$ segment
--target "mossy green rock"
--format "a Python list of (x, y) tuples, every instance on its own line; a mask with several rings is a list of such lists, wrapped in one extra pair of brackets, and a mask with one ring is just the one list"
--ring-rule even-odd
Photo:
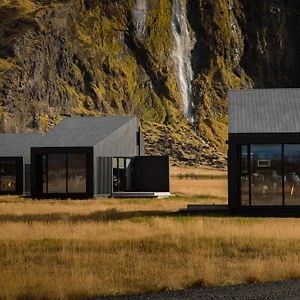
[[(216, 166), (225, 163), (227, 131), (227, 88), (236, 88), (299, 86), (299, 37), (298, 33), (300, 8), (297, 1), (225, 0), (181, 0), (182, 5), (186, 6), (190, 35), (193, 40), (191, 59), (194, 76), (192, 83), (195, 121), (194, 125), (190, 125), (182, 112), (182, 100), (174, 58), (174, 38), (172, 32), (172, 0), (139, 0), (146, 8), (145, 18), (139, 9), (137, 0), (100, 1), (92, 0), (6, 0), (0, 2), (0, 130), (8, 132), (47, 131), (66, 115), (134, 114), (141, 119), (146, 138), (149, 153), (169, 153), (174, 162), (179, 160), (188, 163), (206, 163)], [(144, 17), (144, 25), (135, 20), (135, 13)]]

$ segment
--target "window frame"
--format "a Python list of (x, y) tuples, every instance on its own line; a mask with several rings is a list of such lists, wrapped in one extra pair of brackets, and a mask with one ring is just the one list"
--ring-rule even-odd
[[(297, 204), (286, 204), (285, 193), (285, 184), (286, 186), (285, 177), (286, 164), (285, 157), (285, 146), (292, 145), (300, 145), (300, 143), (291, 143), (285, 142), (287, 143), (247, 143), (239, 144), (239, 153), (238, 151), (239, 157), (239, 193), (240, 205), (241, 207), (262, 206), (267, 206), (278, 207), (283, 206), (287, 207), (300, 206), (300, 202)], [(281, 145), (281, 175), (280, 173), (281, 179), (281, 204), (277, 205), (268, 204), (260, 205), (253, 205), (252, 200), (252, 176), (253, 169), (252, 171), (251, 156), (251, 145), (264, 145)], [(249, 202), (247, 205), (242, 204), (241, 183), (241, 177), (243, 176), (242, 169), (242, 147), (247, 145), (247, 152), (248, 164), (247, 168), (248, 184), (248, 196)]]
[[(82, 199), (93, 198), (95, 193), (94, 192), (94, 152), (93, 147), (31, 147), (31, 161), (32, 165), (31, 172), (31, 193), (32, 197), (40, 199), (45, 198), (55, 198), (62, 199), (71, 198)], [(42, 173), (41, 158), (43, 154), (86, 154), (86, 193), (69, 193), (71, 192), (63, 193), (44, 193), (42, 187)]]

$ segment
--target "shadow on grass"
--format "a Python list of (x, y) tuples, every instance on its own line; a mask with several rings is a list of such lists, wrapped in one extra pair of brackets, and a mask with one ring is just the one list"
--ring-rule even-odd
[(61, 221), (62, 222), (78, 223), (87, 222), (105, 222), (123, 220), (127, 220), (136, 218), (161, 217), (169, 217), (177, 215), (174, 213), (163, 211), (134, 211), (122, 212), (115, 209), (110, 209), (103, 211), (97, 211), (90, 214), (85, 215), (62, 213), (40, 214), (32, 214), (16, 215), (10, 214), (0, 215), (0, 223), (9, 222), (25, 222), (29, 223), (34, 222), (43, 222), (48, 223)]
[(288, 217), (296, 218), (300, 218), (300, 206), (296, 207), (280, 206), (256, 206), (242, 207), (235, 210), (230, 210), (228, 206), (220, 204), (212, 205), (203, 205), (195, 204), (197, 205), (189, 204), (186, 209), (179, 210), (180, 214), (191, 217), (192, 216), (220, 217), (234, 217), (247, 219), (260, 218), (267, 218), (271, 217), (278, 218), (290, 218)]

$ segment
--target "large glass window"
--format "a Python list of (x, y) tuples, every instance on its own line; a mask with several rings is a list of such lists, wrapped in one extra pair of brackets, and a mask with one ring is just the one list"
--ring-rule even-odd
[(0, 192), (16, 192), (16, 162), (0, 162)]
[(41, 156), (42, 160), (42, 189), (43, 193), (57, 194), (72, 193), (86, 193), (86, 154), (44, 154)]
[(68, 154), (68, 192), (71, 193), (86, 193), (86, 155), (84, 154)]
[(251, 145), (251, 205), (282, 205), (282, 146), (279, 144), (275, 144), (273, 145)]
[(48, 154), (48, 193), (65, 193), (67, 192), (66, 187), (66, 154)]
[(248, 162), (249, 158), (248, 153), (248, 145), (242, 145), (241, 148), (241, 204), (244, 205), (249, 205), (249, 171)]
[(300, 205), (300, 144), (255, 144), (251, 145), (240, 145), (240, 179), (241, 205)]
[(284, 200), (286, 205), (300, 205), (300, 144), (291, 144), (289, 145), (284, 145)]

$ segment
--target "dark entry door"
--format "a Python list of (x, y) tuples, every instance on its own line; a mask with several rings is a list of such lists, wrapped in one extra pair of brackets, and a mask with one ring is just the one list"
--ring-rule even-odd
[(21, 158), (2, 158), (4, 157), (0, 158), (0, 194), (22, 194), (23, 190), (23, 159)]

